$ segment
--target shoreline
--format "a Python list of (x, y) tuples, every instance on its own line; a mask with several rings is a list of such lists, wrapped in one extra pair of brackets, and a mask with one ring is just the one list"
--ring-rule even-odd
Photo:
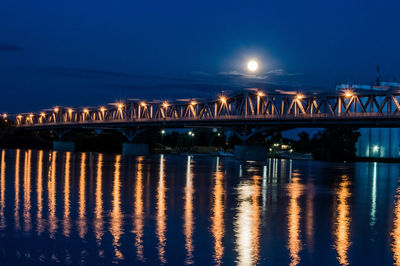
[[(168, 155), (189, 155), (202, 156), (219, 157), (223, 157), (235, 159), (233, 151), (225, 151), (221, 154), (213, 152), (202, 152), (180, 151), (172, 151), (168, 149), (164, 150), (157, 149), (150, 151), (149, 155), (163, 154)], [(352, 160), (343, 161), (327, 160), (322, 162), (342, 162), (346, 163), (351, 162), (365, 162), (388, 163), (400, 163), (400, 158), (397, 159), (393, 158), (357, 157)], [(284, 159), (289, 160), (312, 161), (322, 161), (312, 158), (297, 156), (291, 158), (283, 156), (278, 155), (274, 156), (267, 152), (266, 159)], [(31, 147), (33, 148), (25, 147), (18, 147), (20, 148), (12, 147), (0, 147), (1, 150), (35, 150), (52, 151), (56, 151), (56, 150), (45, 148)], [(70, 152), (87, 153), (96, 153), (122, 155), (122, 152), (94, 150), (76, 150)], [(59, 152), (64, 152), (63, 150)], [(258, 161), (263, 161), (262, 159)]]

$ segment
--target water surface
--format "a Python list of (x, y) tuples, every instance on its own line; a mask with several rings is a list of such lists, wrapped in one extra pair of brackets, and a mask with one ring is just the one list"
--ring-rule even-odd
[(399, 165), (378, 163), (331, 163), (270, 159), (264, 162), (242, 162), (227, 158), (166, 155), (155, 155), (143, 157), (124, 157), (119, 155), (22, 150), (0, 150), (0, 265), (80, 264), (85, 265), (108, 265), (112, 264), (147, 265), (256, 265), (400, 265), (400, 206)]

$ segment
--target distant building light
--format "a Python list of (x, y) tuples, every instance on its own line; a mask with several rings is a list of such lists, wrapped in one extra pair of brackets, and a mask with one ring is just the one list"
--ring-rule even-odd
[(162, 129), (161, 134), (165, 134), (165, 130), (163, 130)]
[(89, 113), (89, 110), (88, 109), (84, 109), (83, 112), (85, 113)]
[(43, 117), (47, 116), (46, 115), (43, 111), (40, 115)]
[(170, 105), (166, 102), (164, 102), (163, 105), (164, 108), (166, 108)]
[(299, 94), (297, 96), (298, 101), (299, 99), (300, 101), (303, 97), (303, 95)]
[(375, 145), (373, 147), (373, 152), (378, 152), (379, 150), (379, 146)]
[(121, 103), (118, 104), (118, 109), (121, 109), (125, 106)]
[(55, 106), (54, 111), (56, 114), (59, 110), (59, 108), (57, 107), (56, 108)]
[(103, 112), (107, 111), (106, 110), (106, 108), (102, 107), (100, 107), (100, 111)]
[(226, 98), (224, 97), (220, 97), (220, 100), (222, 103), (226, 103)]
[(7, 119), (7, 114), (5, 112), (3, 115), (4, 120), (6, 117)]
[(190, 104), (194, 106), (195, 105), (198, 103), (196, 101), (192, 101)]
[(73, 111), (73, 109), (71, 108), (68, 109), (69, 114), (71, 114)]
[(265, 96), (264, 95), (264, 93), (260, 91), (259, 93), (258, 91), (258, 96), (261, 97)]
[(145, 105), (146, 107), (146, 103), (145, 102), (141, 102), (140, 105), (144, 107)]

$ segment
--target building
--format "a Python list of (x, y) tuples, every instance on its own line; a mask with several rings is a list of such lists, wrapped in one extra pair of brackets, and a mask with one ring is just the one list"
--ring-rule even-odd
[[(400, 128), (360, 128), (360, 136), (356, 145), (358, 157), (393, 158), (400, 158)], [(400, 90), (400, 83), (396, 81), (390, 81), (388, 82), (380, 81), (379, 72), (379, 66), (377, 72), (377, 77), (375, 85), (342, 84), (336, 86), (336, 91), (345, 91), (352, 90), (354, 93), (366, 91), (377, 91)]]

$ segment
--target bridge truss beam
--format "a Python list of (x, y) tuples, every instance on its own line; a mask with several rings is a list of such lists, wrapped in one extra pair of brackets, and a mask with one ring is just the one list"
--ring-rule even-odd
[(103, 125), (119, 127), (119, 125), (126, 126), (157, 125), (171, 126), (176, 125), (216, 125), (256, 123), (264, 125), (289, 122), (302, 124), (313, 124), (324, 126), (324, 122), (333, 120), (333, 124), (343, 121), (360, 121), (370, 119), (376, 121), (391, 119), (393, 126), (400, 126), (400, 91), (369, 91), (357, 93), (344, 93), (316, 95), (287, 94), (279, 93), (264, 94), (256, 90), (243, 90), (228, 96), (221, 96), (220, 98), (207, 101), (193, 101), (189, 100), (171, 103), (159, 101), (128, 100), (105, 107), (81, 108), (65, 108), (59, 107), (38, 113), (29, 113), (16, 116), (16, 125), (22, 127), (32, 128), (49, 127), (99, 127)]

